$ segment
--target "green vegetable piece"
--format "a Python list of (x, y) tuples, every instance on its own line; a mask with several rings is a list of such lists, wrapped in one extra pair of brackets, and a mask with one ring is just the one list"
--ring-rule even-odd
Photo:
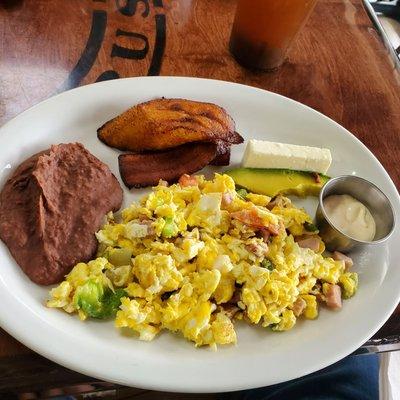
[(236, 189), (237, 194), (243, 199), (246, 199), (246, 197), (248, 193), (248, 191), (246, 189), (242, 188), (238, 189)]
[(109, 262), (115, 266), (117, 267), (120, 266), (129, 265), (131, 264), (132, 250), (131, 250), (127, 248), (113, 248), (115, 249), (110, 249), (108, 257)]
[(110, 290), (108, 291), (106, 296), (103, 299), (103, 310), (102, 317), (99, 318), (109, 318), (114, 316), (118, 310), (120, 305), (121, 305), (121, 298), (127, 296), (127, 293), (122, 289), (118, 289), (113, 292)]
[(318, 230), (318, 229), (313, 223), (305, 222), (304, 225), (305, 230), (306, 230), (310, 232), (317, 232)]
[(348, 299), (354, 296), (358, 288), (358, 277), (357, 273), (352, 272), (354, 273), (346, 273), (342, 275), (339, 279), (339, 283), (342, 289), (342, 296), (344, 299)]
[(275, 268), (273, 264), (269, 259), (265, 258), (261, 263), (261, 267), (267, 268), (270, 271), (274, 270), (274, 268)]
[(84, 285), (78, 287), (75, 292), (74, 299), (75, 305), (80, 309), (85, 312), (88, 316), (97, 317), (101, 312), (102, 307), (101, 300), (104, 294), (104, 290), (102, 284), (89, 279)]
[(170, 238), (174, 236), (178, 233), (178, 228), (174, 221), (172, 217), (166, 217), (165, 220), (165, 224), (162, 231), (162, 236), (164, 236), (166, 238)]
[(225, 171), (225, 173), (231, 176), (237, 185), (242, 187), (251, 192), (274, 197), (279, 194), (289, 195), (290, 194), (299, 196), (318, 195), (323, 185), (330, 179), (328, 176), (306, 171), (300, 171), (285, 169), (240, 168)]
[(85, 284), (77, 288), (74, 297), (74, 302), (76, 307), (81, 310), (90, 317), (104, 319), (112, 317), (118, 309), (121, 302), (121, 297), (126, 296), (125, 290), (119, 289), (113, 292), (108, 288), (104, 289), (102, 284), (93, 280), (88, 280)]
[(272, 331), (277, 332), (279, 332), (275, 329), (278, 327), (278, 323), (272, 323), (268, 325), (268, 329), (269, 327)]

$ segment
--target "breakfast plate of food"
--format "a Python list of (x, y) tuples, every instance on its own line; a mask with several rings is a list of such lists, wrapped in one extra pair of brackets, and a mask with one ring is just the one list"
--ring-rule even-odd
[(378, 160), (357, 138), (329, 118), (297, 102), (263, 90), (227, 82), (180, 77), (147, 77), (115, 80), (90, 85), (62, 93), (27, 110), (0, 129), (0, 251), (2, 262), (0, 273), (0, 326), (33, 350), (58, 363), (82, 373), (119, 384), (159, 390), (187, 392), (219, 392), (265, 386), (293, 379), (326, 367), (356, 350), (382, 326), (399, 302), (400, 250), (394, 245), (400, 238), (398, 230), (400, 203), (397, 189)]

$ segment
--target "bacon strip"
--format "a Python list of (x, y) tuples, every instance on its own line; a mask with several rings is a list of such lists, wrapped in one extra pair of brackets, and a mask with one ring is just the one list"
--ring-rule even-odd
[(160, 179), (164, 180), (170, 183), (176, 182), (183, 174), (191, 174), (196, 172), (206, 166), (209, 162), (215, 158), (218, 146), (214, 143), (189, 143), (168, 150), (138, 154), (122, 154), (118, 157), (120, 173), (123, 181), (127, 188), (153, 186), (157, 185)]
[(230, 150), (231, 143), (223, 141), (218, 141), (217, 144), (217, 154), (215, 158), (211, 161), (210, 165), (221, 166), (225, 166), (229, 165), (230, 161), (231, 148)]

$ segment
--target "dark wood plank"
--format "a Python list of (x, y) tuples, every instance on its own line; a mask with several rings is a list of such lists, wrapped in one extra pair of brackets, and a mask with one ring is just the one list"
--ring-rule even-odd
[[(400, 153), (394, 149), (400, 149), (400, 94), (399, 75), (363, 8), (361, 0), (320, 0), (307, 25), (297, 39), (284, 66), (274, 73), (251, 72), (241, 67), (230, 56), (227, 45), (236, 2), (229, 0), (194, 0), (190, 2), (173, 0), (144, 0), (137, 2), (106, 0), (102, 1), (88, 0), (3, 0), (0, 5), (0, 125), (32, 105), (54, 94), (72, 87), (111, 78), (154, 74), (204, 77), (239, 82), (273, 91), (302, 102), (327, 115), (351, 131), (373, 151), (388, 171), (398, 188), (400, 187)], [(6, 366), (15, 372), (27, 385), (44, 382), (47, 374), (60, 380), (59, 384), (79, 383), (87, 379), (42, 360), (0, 329), (0, 370)], [(400, 308), (375, 336), (382, 337), (400, 333)], [(0, 388), (6, 388), (7, 384), (18, 385), (10, 374), (0, 381)], [(18, 357), (10, 359), (5, 356)]]

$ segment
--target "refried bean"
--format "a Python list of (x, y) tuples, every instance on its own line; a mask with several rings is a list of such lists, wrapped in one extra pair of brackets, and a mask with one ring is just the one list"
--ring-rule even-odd
[(32, 156), (21, 164), (7, 182), (0, 194), (0, 237), (6, 245), (14, 258), (29, 278), (36, 283), (46, 285), (57, 283), (71, 270), (76, 263), (89, 261), (95, 255), (97, 248), (95, 233), (101, 226), (105, 215), (110, 211), (117, 211), (122, 204), (123, 193), (118, 181), (107, 166), (88, 151), (79, 143), (53, 145), (49, 149)]

